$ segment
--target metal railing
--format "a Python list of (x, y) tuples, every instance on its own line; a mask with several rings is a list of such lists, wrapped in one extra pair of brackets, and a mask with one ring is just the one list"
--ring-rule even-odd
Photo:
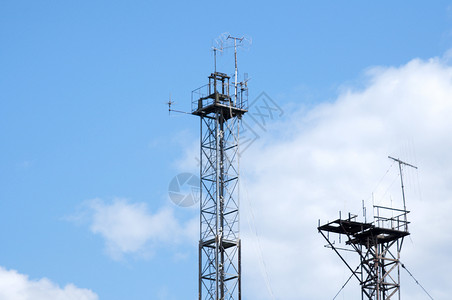
[(402, 231), (408, 231), (408, 224), (411, 223), (407, 221), (407, 215), (409, 211), (381, 206), (374, 206), (374, 218), (374, 222), (376, 227)]
[(248, 105), (248, 90), (245, 84), (239, 83), (237, 86), (237, 97), (235, 100), (235, 96), (230, 94), (230, 92), (234, 93), (235, 87), (233, 84), (227, 84), (220, 81), (212, 82), (192, 91), (191, 100), (191, 111), (194, 112), (204, 107), (215, 104), (217, 98), (215, 95), (216, 91), (219, 94), (220, 104), (230, 106), (234, 108), (246, 110)]

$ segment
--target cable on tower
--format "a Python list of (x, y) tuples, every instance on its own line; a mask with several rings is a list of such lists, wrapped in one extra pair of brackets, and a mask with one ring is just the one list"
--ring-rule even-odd
[(405, 269), (407, 272), (413, 279), (422, 289), (430, 298), (430, 299), (434, 300), (433, 298), (427, 291), (419, 282), (405, 266), (403, 263), (401, 265), (403, 269)]

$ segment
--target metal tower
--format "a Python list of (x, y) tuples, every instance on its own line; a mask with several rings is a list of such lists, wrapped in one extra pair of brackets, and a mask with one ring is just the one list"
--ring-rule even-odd
[[(239, 136), (241, 118), (247, 111), (247, 89), (246, 82), (238, 83), (236, 77), (233, 84), (229, 83), (230, 79), (228, 75), (216, 71), (210, 75), (208, 84), (197, 89), (192, 92), (192, 114), (200, 117), (200, 230), (199, 253), (199, 300), (241, 300), (241, 245), (239, 231)], [(230, 91), (235, 91), (231, 97)]]
[[(374, 222), (369, 223), (356, 221), (357, 216), (349, 214), (347, 218), (342, 219), (340, 215), (338, 219), (320, 226), (320, 220), (318, 230), (328, 243), (326, 246), (334, 250), (352, 273), (350, 278), (354, 276), (359, 282), (361, 286), (361, 299), (383, 300), (400, 299), (400, 254), (405, 236), (409, 236), (407, 214), (410, 212), (406, 210), (402, 170), (402, 166), (416, 167), (394, 158), (388, 157), (399, 164), (403, 203), (403, 209), (397, 209), (374, 205)], [(350, 264), (341, 253), (343, 251), (351, 251), (358, 254), (360, 263), (356, 268), (352, 268)], [(341, 243), (343, 235), (346, 243)]]

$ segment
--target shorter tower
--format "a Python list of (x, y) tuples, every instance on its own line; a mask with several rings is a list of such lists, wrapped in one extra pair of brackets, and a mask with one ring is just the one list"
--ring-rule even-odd
[[(388, 157), (399, 164), (403, 203), (403, 209), (397, 209), (374, 205), (374, 221), (370, 223), (357, 221), (357, 215), (348, 214), (347, 218), (342, 218), (340, 214), (338, 219), (323, 225), (319, 223), (318, 230), (327, 242), (327, 246), (335, 251), (361, 285), (361, 299), (383, 300), (400, 299), (400, 255), (404, 238), (409, 235), (407, 215), (410, 212), (406, 210), (402, 166), (416, 167), (394, 158)], [(345, 251), (353, 251), (359, 256), (359, 265), (353, 268), (342, 253)], [(346, 243), (341, 243), (342, 239)]]

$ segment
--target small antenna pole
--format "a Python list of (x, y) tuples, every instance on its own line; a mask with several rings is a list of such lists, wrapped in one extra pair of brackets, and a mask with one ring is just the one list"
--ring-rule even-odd
[(213, 47), (214, 55), (214, 71), (216, 74), (216, 51), (219, 50), (215, 47)]
[(217, 59), (216, 61), (217, 55), (217, 51), (223, 52), (224, 47), (221, 44), (220, 47), (212, 47), (212, 49), (214, 53), (214, 71), (216, 74), (216, 68), (217, 70), (216, 66), (218, 65), (216, 63)]
[(171, 111), (171, 107), (173, 103), (173, 101), (171, 99), (171, 92), (169, 95), (169, 101), (167, 102), (168, 106), (168, 113), (170, 116)]
[(239, 38), (237, 37), (233, 37), (230, 35), (229, 34), (228, 39), (234, 39), (234, 50), (235, 66), (235, 70), (234, 91), (234, 105), (236, 104), (237, 98), (237, 88), (238, 80), (237, 76), (238, 76), (237, 57), (237, 40), (241, 42), (242, 42), (244, 38), (243, 37)]
[(363, 216), (365, 220), (365, 224), (367, 222), (367, 218), (366, 217), (367, 214), (366, 209), (365, 202), (366, 201), (362, 200), (363, 215)]
[(234, 105), (236, 104), (237, 100), (237, 85), (238, 77), (237, 79), (238, 74), (237, 59), (237, 42), (236, 44), (237, 39), (234, 39), (234, 50), (235, 68), (235, 81), (234, 79), (235, 94), (234, 92), (235, 98)]
[(176, 102), (172, 101), (171, 96), (171, 92), (169, 96), (169, 101), (165, 103), (168, 105), (168, 111), (170, 116), (171, 114), (171, 112), (175, 112), (185, 114), (192, 114), (184, 111), (183, 111), (172, 109), (172, 105)]

